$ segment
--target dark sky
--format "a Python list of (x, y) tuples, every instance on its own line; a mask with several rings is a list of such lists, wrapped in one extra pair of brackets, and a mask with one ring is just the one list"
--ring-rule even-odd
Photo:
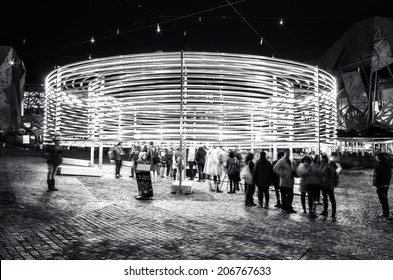
[[(374, 16), (393, 17), (393, 11), (389, 6), (390, 1), (298, 1), (230, 0), (231, 6), (227, 0), (185, 0), (181, 1), (123, 0), (61, 0), (57, 1), (5, 1), (1, 5), (0, 45), (12, 45), (27, 67), (26, 83), (31, 84), (44, 83), (45, 76), (57, 66), (87, 59), (115, 55), (160, 51), (176, 51), (185, 50), (241, 53), (271, 56), (273, 54), (277, 57), (305, 62), (318, 58), (351, 26), (358, 21)], [(157, 23), (160, 23), (161, 33), (156, 32)], [(92, 36), (96, 39), (94, 45), (89, 41)], [(284, 25), (279, 25), (280, 17), (284, 20)], [(264, 42), (260, 46), (260, 37), (264, 37)]]

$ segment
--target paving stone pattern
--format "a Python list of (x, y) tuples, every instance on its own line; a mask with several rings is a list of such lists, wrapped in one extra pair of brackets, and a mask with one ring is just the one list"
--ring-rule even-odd
[[(294, 205), (298, 213), (294, 214), (283, 213), (274, 207), (274, 193), (271, 192), (271, 209), (244, 206), (244, 193), (233, 194), (209, 192), (206, 183), (194, 182), (194, 191), (191, 195), (169, 194), (171, 180), (162, 178), (154, 186), (154, 201), (136, 201), (137, 187), (135, 180), (128, 177), (130, 170), (123, 168), (121, 179), (114, 178), (114, 165), (104, 164), (104, 177), (56, 176), (57, 192), (46, 192), (46, 165), (44, 159), (38, 156), (7, 156), (0, 158), (0, 246), (0, 259), (72, 259), (76, 260), (89, 259), (170, 259), (286, 259), (290, 260), (301, 259), (315, 260), (320, 259), (393, 259), (393, 222), (377, 217), (381, 210), (375, 191), (371, 184), (372, 170), (344, 170), (340, 177), (340, 186), (335, 190), (338, 207), (336, 220), (320, 217), (312, 218), (302, 213), (299, 196), (295, 196)], [(392, 190), (388, 197), (393, 204)], [(318, 213), (322, 211), (322, 206), (318, 206)]]

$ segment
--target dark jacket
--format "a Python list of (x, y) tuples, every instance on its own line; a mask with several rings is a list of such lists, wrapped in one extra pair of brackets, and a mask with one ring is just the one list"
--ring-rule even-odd
[(114, 153), (114, 159), (117, 160), (122, 160), (122, 156), (124, 155), (124, 152), (121, 146), (122, 145), (116, 145), (113, 151)]
[(198, 164), (205, 164), (206, 152), (204, 149), (198, 149), (197, 154), (196, 152), (195, 158)]
[(385, 162), (383, 161), (379, 161), (375, 164), (374, 168), (373, 181), (373, 186), (383, 186), (390, 185), (390, 183), (392, 175), (391, 167)]
[(61, 146), (56, 143), (56, 144), (52, 146), (48, 146), (45, 151), (46, 158), (46, 162), (50, 164), (52, 164), (56, 166), (60, 165), (62, 162), (62, 150)]
[(336, 180), (335, 182), (336, 175), (336, 171), (332, 163), (328, 163), (326, 164), (321, 164), (319, 168), (320, 187), (324, 190), (331, 190), (335, 188), (336, 186)]
[(253, 178), (255, 185), (260, 186), (270, 186), (273, 180), (273, 175), (272, 164), (265, 158), (260, 158), (256, 163), (253, 172)]

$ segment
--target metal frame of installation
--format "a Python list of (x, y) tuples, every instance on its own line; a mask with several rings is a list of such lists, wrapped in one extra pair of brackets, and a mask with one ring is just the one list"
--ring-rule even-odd
[(141, 142), (153, 141), (164, 145), (175, 144), (182, 138), (186, 143), (207, 144), (219, 143), (226, 147), (240, 147), (244, 149), (253, 149), (292, 147), (313, 147), (317, 150), (324, 146), (335, 146), (337, 119), (336, 96), (336, 81), (330, 74), (316, 67), (292, 61), (261, 56), (223, 53), (193, 52), (161, 52), (107, 57), (84, 61), (59, 67), (48, 75), (46, 79), (44, 134), (44, 142), (49, 144), (56, 134), (60, 135), (62, 141), (74, 146), (90, 146), (95, 143), (105, 146), (111, 146), (118, 141), (129, 143), (136, 141)]

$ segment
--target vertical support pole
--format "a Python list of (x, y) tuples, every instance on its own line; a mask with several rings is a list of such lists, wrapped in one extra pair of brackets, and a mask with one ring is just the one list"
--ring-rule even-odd
[(251, 153), (254, 153), (254, 143), (255, 139), (254, 122), (254, 116), (253, 111), (254, 113), (254, 106), (252, 106), (253, 108), (252, 107), (251, 118)]
[(92, 143), (91, 141), (90, 156), (90, 162), (93, 167), (94, 165), (94, 149), (95, 145), (94, 140)]
[(102, 171), (103, 163), (103, 142), (99, 142), (99, 167)]
[(373, 72), (370, 69), (369, 91), (369, 100), (368, 111), (367, 126), (373, 125), (372, 124), (374, 116), (374, 110), (373, 106), (374, 102), (373, 102), (374, 100), (372, 86), (373, 82)]
[(60, 95), (61, 87), (60, 80), (61, 74), (59, 71), (59, 67), (57, 67), (56, 74), (56, 84), (55, 107), (55, 129), (54, 134), (53, 136), (59, 133), (60, 132), (61, 124), (61, 106)]
[(181, 81), (180, 100), (180, 162), (181, 164), (179, 166), (179, 182), (180, 188), (182, 185), (182, 175), (183, 169), (182, 171), (183, 155), (183, 149), (182, 145), (183, 139), (183, 93), (184, 75), (183, 62), (184, 58), (183, 49), (181, 52)]
[(320, 153), (320, 133), (321, 129), (320, 128), (320, 101), (319, 82), (319, 68), (320, 67), (316, 66), (316, 72), (315, 77), (316, 81), (315, 82), (317, 97), (317, 153), (315, 154), (319, 155)]
[(272, 156), (273, 160), (277, 160), (277, 146), (275, 143), (273, 146), (273, 155)]

